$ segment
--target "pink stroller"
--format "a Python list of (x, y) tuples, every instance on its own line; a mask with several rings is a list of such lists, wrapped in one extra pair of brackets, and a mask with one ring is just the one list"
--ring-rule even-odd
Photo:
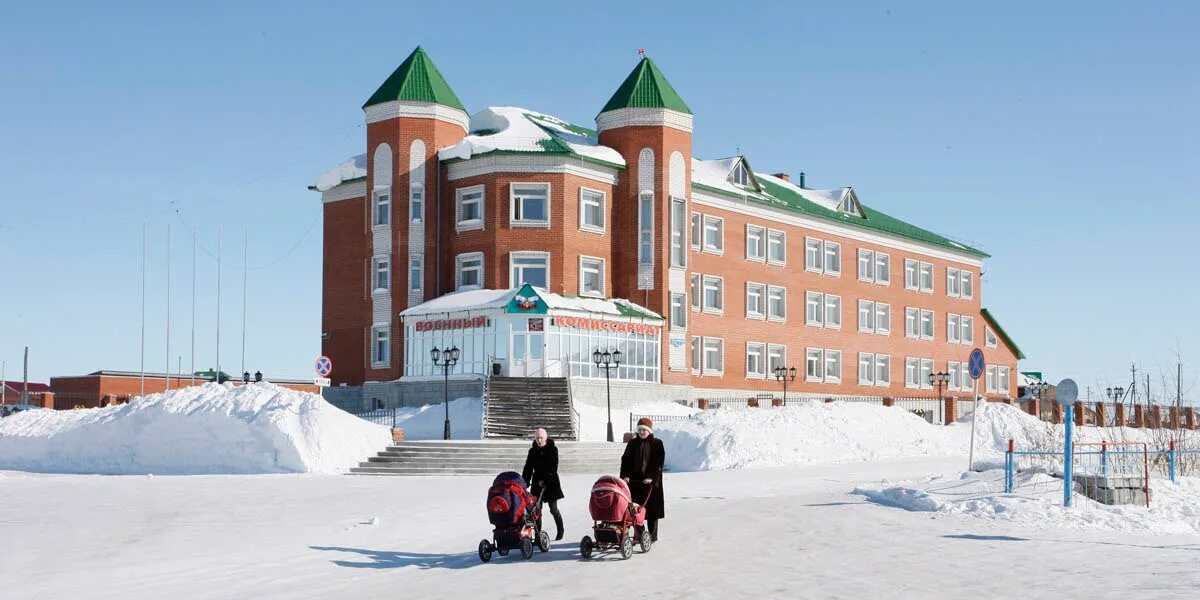
[(589, 511), (594, 521), (593, 531), (594, 539), (587, 535), (581, 540), (580, 551), (585, 559), (590, 558), (596, 549), (610, 550), (615, 549), (619, 551), (623, 559), (627, 559), (633, 554), (633, 544), (637, 543), (643, 552), (648, 552), (653, 544), (645, 525), (646, 511), (644, 505), (649, 499), (649, 493), (641, 505), (634, 503), (628, 485), (621, 479), (614, 476), (603, 476), (594, 483), (589, 500)]

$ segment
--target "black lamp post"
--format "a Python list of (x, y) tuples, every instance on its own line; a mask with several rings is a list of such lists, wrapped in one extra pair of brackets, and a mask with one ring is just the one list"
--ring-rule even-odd
[(1117, 386), (1119, 387), (1114, 387), (1106, 388), (1106, 396), (1115, 403), (1120, 403), (1121, 399), (1125, 396), (1126, 391), (1124, 388)]
[(777, 380), (783, 383), (783, 404), (787, 406), (787, 386), (789, 381), (794, 381), (797, 375), (797, 371), (796, 367), (786, 368), (782, 366), (774, 368), (773, 372)]
[(611, 405), (610, 370), (619, 366), (621, 362), (621, 353), (619, 350), (609, 351), (607, 350), (602, 352), (598, 349), (593, 352), (592, 358), (597, 367), (604, 369), (605, 375), (608, 419), (607, 426), (607, 442), (614, 442), (613, 427), (611, 417)]
[(444, 404), (445, 410), (444, 433), (444, 440), (451, 440), (451, 427), (448, 409), (449, 395), (448, 378), (449, 370), (458, 362), (460, 350), (455, 346), (443, 351), (434, 346), (431, 351), (431, 357), (434, 365), (442, 367), (444, 371), (445, 388), (445, 399)]
[[(1038, 399), (1039, 403), (1042, 399), (1043, 394), (1049, 386), (1047, 383), (1041, 382), (1036, 382), (1029, 386), (1029, 390), (1030, 394), (1034, 396)], [(1110, 390), (1113, 388), (1109, 388)]]
[(949, 382), (950, 377), (948, 373), (944, 372), (929, 373), (929, 381), (931, 385), (936, 385), (938, 390), (937, 395), (938, 399), (941, 400), (943, 387)]

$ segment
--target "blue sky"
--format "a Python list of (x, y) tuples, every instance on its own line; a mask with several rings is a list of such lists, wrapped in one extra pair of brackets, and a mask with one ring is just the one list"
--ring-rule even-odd
[(225, 370), (240, 371), (242, 237), (250, 233), (246, 367), (276, 376), (306, 377), (320, 348), (320, 198), (304, 188), (331, 165), (364, 150), (361, 104), (416, 45), (423, 44), (469, 110), (514, 103), (587, 125), (646, 48), (696, 114), (695, 155), (720, 158), (742, 150), (759, 171), (806, 171), (811, 187), (854, 185), (864, 203), (991, 252), (983, 280), (983, 298), (1028, 355), (1021, 368), (1079, 380), (1082, 388), (1126, 382), (1131, 361), (1160, 379), (1182, 354), (1187, 388), (1200, 372), (1200, 319), (1191, 307), (1200, 291), (1195, 266), (1200, 250), (1195, 175), (1200, 172), (1199, 6), (1193, 3), (896, 3), (607, 3), (565, 10), (560, 3), (201, 3), (24, 3), (8, 8), (0, 26), (0, 186), (0, 250), (7, 289), (0, 296), (0, 354), (10, 378), (19, 377), (22, 346), (32, 347), (31, 378), (139, 367), (140, 229), (148, 223), (147, 369), (162, 370), (166, 363), (166, 226), (172, 225), (171, 365), (190, 363), (191, 227), (199, 236), (196, 368), (215, 365), (216, 252), (218, 225), (224, 237), (221, 354)]

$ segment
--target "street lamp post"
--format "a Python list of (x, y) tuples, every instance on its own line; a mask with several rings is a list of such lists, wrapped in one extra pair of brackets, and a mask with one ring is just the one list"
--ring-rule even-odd
[(942, 394), (945, 384), (949, 382), (950, 377), (948, 373), (944, 372), (929, 373), (929, 381), (931, 385), (937, 385), (937, 396), (940, 401), (943, 397)]
[(796, 367), (786, 368), (782, 366), (774, 368), (773, 373), (778, 381), (782, 382), (783, 386), (783, 403), (786, 407), (787, 401), (787, 386), (789, 381), (794, 381), (797, 375), (797, 371)]
[(448, 378), (449, 370), (458, 362), (460, 350), (454, 346), (443, 351), (436, 347), (432, 348), (431, 353), (431, 357), (434, 365), (442, 367), (444, 371), (445, 391), (445, 400), (444, 402), (445, 410), (444, 433), (443, 440), (451, 440), (451, 427), (448, 409), (449, 395)]
[[(1119, 386), (1115, 387), (1106, 388), (1105, 392), (1107, 397), (1115, 404), (1113, 405), (1119, 404), (1125, 395), (1127, 390), (1124, 388)], [(1117, 426), (1124, 426), (1126, 423), (1118, 423)]]
[(610, 370), (619, 366), (621, 362), (621, 352), (618, 350), (609, 351), (607, 350), (602, 352), (598, 349), (593, 352), (592, 359), (598, 368), (604, 369), (605, 375), (608, 419), (607, 428), (607, 442), (614, 442), (613, 426), (611, 416), (611, 392), (609, 380), (610, 378)]

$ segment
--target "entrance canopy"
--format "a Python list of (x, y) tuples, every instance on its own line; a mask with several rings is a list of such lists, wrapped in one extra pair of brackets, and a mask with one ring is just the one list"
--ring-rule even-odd
[(526, 284), (520, 288), (503, 290), (473, 290), (449, 294), (400, 312), (403, 324), (405, 356), (404, 379), (440, 376), (443, 370), (432, 363), (430, 352), (434, 347), (441, 349), (456, 347), (460, 350), (459, 362), (450, 371), (456, 374), (493, 374), (538, 377), (603, 377), (604, 373), (591, 362), (593, 350), (621, 350), (622, 366), (611, 373), (614, 378), (653, 382), (660, 381), (660, 348), (663, 320), (660, 315), (626, 300), (576, 297), (552, 293)]

